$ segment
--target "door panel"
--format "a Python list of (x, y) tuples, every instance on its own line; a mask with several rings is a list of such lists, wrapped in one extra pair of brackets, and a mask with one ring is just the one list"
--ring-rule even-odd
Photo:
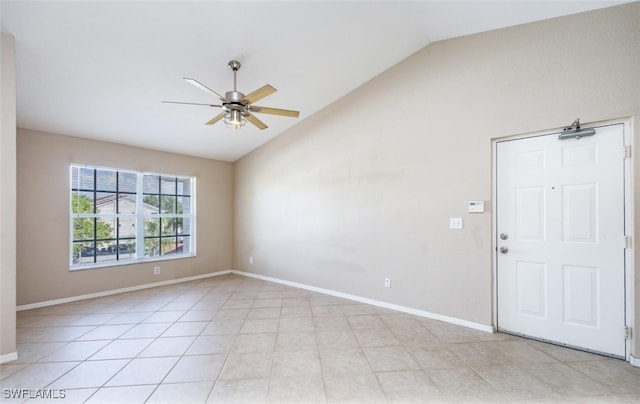
[(560, 140), (556, 134), (496, 143), (496, 206), (497, 242), (497, 316), (499, 329), (621, 357), (625, 356), (624, 328), (625, 324), (624, 252), (624, 145), (623, 124), (598, 127), (595, 136)]

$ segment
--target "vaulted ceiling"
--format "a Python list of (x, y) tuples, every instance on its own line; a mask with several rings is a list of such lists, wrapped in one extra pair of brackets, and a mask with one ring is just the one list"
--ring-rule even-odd
[[(234, 161), (378, 75), (420, 49), (435, 41), (616, 5), (626, 1), (252, 1), (25, 1), (2, 0), (0, 11), (2, 32), (12, 34), (16, 40), (17, 88), (17, 121), (19, 127), (228, 161)], [(221, 94), (233, 89), (233, 74), (226, 65), (234, 59), (243, 63), (238, 75), (238, 90), (246, 94), (268, 83), (279, 90), (256, 104), (302, 111), (298, 119), (264, 114), (258, 116), (270, 127), (262, 131), (249, 124), (237, 132), (221, 123), (211, 126), (203, 124), (220, 112), (217, 108), (161, 103), (165, 100), (219, 104), (219, 100), (183, 81), (182, 77), (192, 77)]]

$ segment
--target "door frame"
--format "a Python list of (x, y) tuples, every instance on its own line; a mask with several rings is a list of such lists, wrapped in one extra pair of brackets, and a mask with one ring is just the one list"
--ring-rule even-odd
[[(631, 363), (635, 366), (640, 366), (640, 354), (633, 358), (631, 354), (637, 334), (639, 331), (634, 323), (635, 296), (634, 285), (634, 246), (635, 242), (634, 227), (634, 199), (633, 174), (634, 170), (633, 153), (637, 152), (633, 143), (633, 118), (622, 118), (618, 119), (582, 124), (583, 128), (594, 128), (619, 124), (623, 124), (623, 136), (625, 146), (629, 146), (631, 151), (630, 157), (624, 159), (624, 197), (625, 207), (624, 218), (625, 234), (631, 241), (624, 253), (625, 269), (625, 324), (633, 329), (631, 337), (625, 340), (626, 361)], [(498, 214), (497, 199), (497, 144), (501, 142), (562, 133), (562, 127), (535, 132), (504, 136), (492, 138), (492, 236), (491, 240), (492, 274), (492, 326), (495, 332), (498, 328), (498, 295), (497, 274), (498, 240), (497, 218)], [(621, 150), (621, 158), (625, 151)]]

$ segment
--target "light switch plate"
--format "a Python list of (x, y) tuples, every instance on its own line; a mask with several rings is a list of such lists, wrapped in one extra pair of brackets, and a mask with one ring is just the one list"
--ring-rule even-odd
[(459, 217), (451, 217), (450, 220), (450, 229), (462, 229), (463, 227), (463, 219)]

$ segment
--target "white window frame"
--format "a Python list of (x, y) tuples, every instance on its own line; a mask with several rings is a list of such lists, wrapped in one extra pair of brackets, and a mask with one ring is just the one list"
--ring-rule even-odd
[[(109, 267), (179, 259), (196, 257), (196, 177), (192, 176), (172, 174), (165, 174), (124, 169), (78, 164), (70, 164), (69, 169), (69, 266), (70, 271)], [(114, 213), (101, 214), (97, 213), (73, 213), (73, 192), (81, 193), (78, 185), (73, 183), (73, 170), (78, 169), (105, 170), (136, 175), (136, 213), (116, 213), (114, 207)], [(75, 218), (103, 218), (108, 219), (133, 218), (136, 230), (135, 242), (136, 248), (136, 257), (119, 260), (97, 261), (97, 253), (94, 253), (94, 262), (88, 263), (74, 263), (74, 222)], [(145, 214), (144, 207), (144, 180), (145, 176), (169, 177), (187, 181), (190, 187), (189, 198), (189, 214), (171, 214), (163, 213)], [(189, 250), (181, 253), (175, 253), (153, 256), (145, 256), (145, 239), (150, 237), (145, 235), (145, 219), (153, 218), (161, 219), (166, 218), (183, 218), (190, 221), (190, 230), (187, 235), (189, 242)], [(97, 188), (97, 184), (93, 183), (93, 192), (100, 192)], [(159, 241), (163, 238), (168, 236), (159, 235)], [(176, 190), (175, 197), (179, 195)], [(118, 235), (115, 240), (119, 240)]]

